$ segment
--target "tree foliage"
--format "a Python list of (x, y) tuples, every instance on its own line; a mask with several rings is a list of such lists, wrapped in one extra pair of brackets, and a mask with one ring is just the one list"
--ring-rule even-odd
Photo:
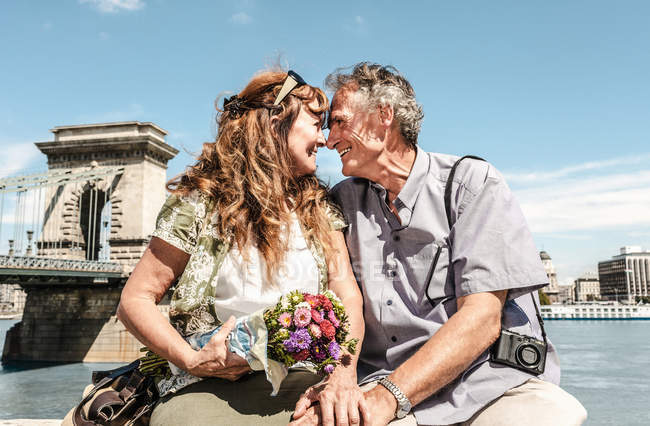
[(540, 303), (542, 305), (550, 305), (551, 303), (549, 298), (542, 290), (538, 291)]

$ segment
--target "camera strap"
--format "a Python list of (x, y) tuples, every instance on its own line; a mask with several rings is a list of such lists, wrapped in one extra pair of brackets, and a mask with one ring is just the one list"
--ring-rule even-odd
[[(456, 170), (461, 161), (468, 158), (480, 161), (486, 161), (482, 158), (471, 155), (465, 155), (457, 160), (453, 165), (449, 173), (446, 184), (444, 194), (445, 211), (450, 231), (453, 225), (451, 217), (451, 196), (453, 180)], [(546, 345), (547, 342), (547, 338), (544, 326), (544, 322), (532, 292), (530, 292), (531, 297), (536, 314), (540, 327), (543, 340)], [(427, 288), (427, 294), (428, 292), (428, 286)], [(437, 255), (436, 260), (437, 262)]]

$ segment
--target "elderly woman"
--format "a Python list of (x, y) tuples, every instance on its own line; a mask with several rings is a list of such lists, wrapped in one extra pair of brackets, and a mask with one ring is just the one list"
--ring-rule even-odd
[[(151, 425), (198, 424), (287, 424), (299, 395), (322, 379), (306, 370), (291, 369), (277, 397), (270, 397), (271, 387), (263, 372), (251, 372), (245, 360), (227, 350), (225, 341), (234, 324), (235, 319), (276, 303), (281, 295), (293, 290), (317, 293), (331, 288), (340, 297), (350, 317), (350, 337), (363, 339), (362, 299), (353, 275), (341, 229), (345, 226), (337, 209), (328, 202), (326, 189), (315, 176), (317, 149), (325, 143), (322, 129), (328, 107), (327, 98), (321, 90), (307, 84), (295, 73), (265, 71), (257, 74), (239, 94), (224, 101), (223, 111), (218, 115), (218, 135), (215, 142), (205, 144), (196, 164), (167, 184), (171, 194), (160, 212), (151, 242), (123, 290), (117, 315), (129, 331), (153, 351), (194, 376), (210, 377), (162, 399), (152, 414)], [(338, 367), (325, 383), (320, 385), (320, 405), (325, 417), (345, 423), (358, 421), (362, 397), (356, 385), (356, 356), (352, 356), (352, 362)], [(223, 324), (222, 330), (200, 351), (193, 350), (182, 336), (213, 329)], [(156, 306), (177, 279), (172, 296), (169, 323)]]

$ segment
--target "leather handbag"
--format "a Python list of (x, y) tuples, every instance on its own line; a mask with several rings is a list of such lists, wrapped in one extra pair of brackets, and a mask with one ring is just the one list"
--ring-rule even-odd
[(140, 359), (130, 364), (113, 370), (103, 371), (96, 371), (92, 373), (92, 381), (93, 387), (84, 397), (74, 410), (72, 419), (75, 426), (94, 426), (98, 425), (113, 426), (131, 425), (135, 426), (148, 425), (150, 416), (154, 406), (159, 398), (156, 386), (152, 378), (144, 375), (139, 371)]

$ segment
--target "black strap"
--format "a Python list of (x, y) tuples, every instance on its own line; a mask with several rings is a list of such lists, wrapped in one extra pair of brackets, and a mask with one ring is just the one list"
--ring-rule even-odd
[(477, 160), (482, 161), (486, 161), (479, 157), (471, 155), (467, 155), (460, 158), (455, 162), (450, 171), (445, 188), (444, 195), (445, 210), (450, 231), (452, 227), (451, 210), (451, 195), (453, 179), (458, 166), (462, 160), (468, 158)]
[[(473, 159), (481, 161), (486, 161), (482, 158), (471, 155), (467, 155), (458, 159), (453, 165), (449, 173), (446, 184), (444, 194), (445, 209), (450, 232), (453, 225), (451, 217), (451, 196), (453, 180), (456, 170), (461, 161), (467, 158)], [(532, 299), (538, 321), (540, 325), (542, 336), (545, 343), (547, 343), (547, 339), (543, 320), (532, 292), (530, 294)], [(429, 298), (428, 294), (425, 295)], [(437, 255), (436, 260), (437, 262)], [(428, 292), (428, 285), (427, 290)]]

